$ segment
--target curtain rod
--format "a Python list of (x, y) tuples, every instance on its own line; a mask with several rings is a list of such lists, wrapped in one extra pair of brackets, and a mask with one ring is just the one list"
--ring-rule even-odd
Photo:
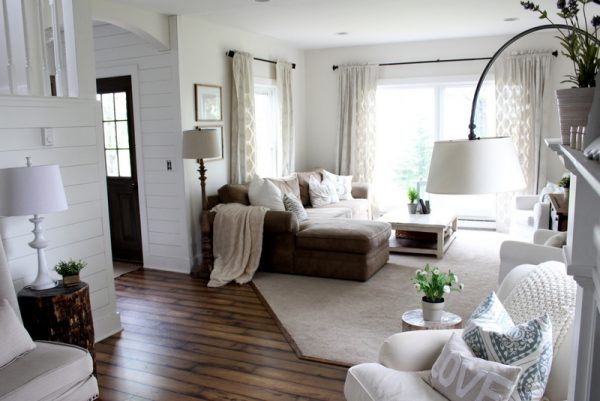
[[(271, 60), (255, 57), (253, 57), (254, 60), (275, 64), (277, 63), (277, 61)], [(237, 51), (231, 50), (230, 50), (226, 52), (226, 55), (229, 57), (233, 57), (236, 52)], [(291, 63), (293, 69), (297, 68), (295, 63)]]
[[(493, 57), (479, 57), (475, 58), (467, 58), (447, 59), (425, 60), (416, 61), (400, 62), (380, 63), (379, 66), (383, 66), (406, 65), (417, 64), (440, 63), (455, 62), (474, 61), (491, 60)], [(340, 67), (337, 65), (332, 66), (333, 71), (337, 70)], [(558, 56), (558, 51), (553, 51), (552, 54), (554, 57)]]

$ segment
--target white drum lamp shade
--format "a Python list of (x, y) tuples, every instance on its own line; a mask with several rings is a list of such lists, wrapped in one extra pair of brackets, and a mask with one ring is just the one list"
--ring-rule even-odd
[(512, 191), (524, 188), (526, 184), (515, 150), (512, 140), (508, 137), (492, 137), (472, 140), (436, 141), (434, 145), (427, 184), (426, 192), (438, 194), (483, 194)]
[(182, 155), (184, 159), (199, 159), (216, 158), (222, 156), (222, 148), (221, 137), (218, 130), (214, 129), (194, 129), (194, 130), (183, 131), (183, 150)]
[(68, 208), (60, 171), (58, 165), (31, 166), (28, 157), (28, 167), (9, 168), (0, 170), (0, 216), (15, 216), (34, 215), (29, 221), (34, 224), (34, 239), (28, 244), (37, 251), (38, 261), (38, 269), (36, 278), (29, 286), (35, 290), (42, 290), (56, 287), (56, 281), (51, 278), (46, 265), (45, 250), (48, 244), (43, 234), (42, 223), (44, 218), (40, 214), (62, 211)]
[(37, 166), (10, 168), (0, 170), (0, 216), (19, 216), (50, 213), (66, 210), (68, 206), (58, 165)]

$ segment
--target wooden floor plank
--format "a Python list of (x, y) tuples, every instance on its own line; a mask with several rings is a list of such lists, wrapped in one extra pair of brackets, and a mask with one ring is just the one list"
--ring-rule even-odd
[(97, 368), (102, 401), (193, 401), (197, 400), (234, 401), (343, 400), (343, 384), (347, 369), (337, 366), (298, 359), (274, 320), (250, 286), (231, 285), (221, 288), (207, 288), (205, 280), (192, 279), (188, 275), (150, 270), (139, 270), (114, 279), (124, 331), (97, 344)]

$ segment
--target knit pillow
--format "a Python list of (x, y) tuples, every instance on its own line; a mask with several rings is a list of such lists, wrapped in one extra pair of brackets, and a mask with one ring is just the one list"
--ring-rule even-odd
[(36, 346), (32, 339), (19, 320), (14, 311), (6, 299), (0, 299), (0, 339), (3, 339), (0, 342), (0, 368), (8, 364), (23, 354), (34, 349)]
[(353, 199), (351, 192), (352, 190), (352, 180), (353, 176), (342, 176), (331, 173), (325, 170), (322, 171), (324, 179), (331, 181), (334, 185), (340, 201), (341, 200)]
[(517, 384), (519, 376), (522, 371), (521, 367), (507, 365), (474, 357), (469, 347), (461, 338), (459, 334), (453, 333), (431, 369), (430, 380), (431, 386), (452, 401), (462, 401), (489, 400), (508, 401)]
[[(471, 348), (475, 356), (504, 364), (521, 367), (523, 371), (517, 386), (510, 399), (512, 401), (538, 401), (542, 399), (552, 363), (552, 325), (547, 314), (516, 326), (510, 320), (506, 311), (493, 292), (475, 311), (478, 315), (470, 319), (463, 333), (463, 339)], [(495, 317), (499, 317), (499, 321), (494, 322)]]
[(329, 180), (324, 179), (322, 182), (318, 182), (315, 178), (311, 176), (309, 182), (309, 193), (312, 206), (316, 208), (324, 206), (332, 203), (339, 202), (339, 198), (337, 194), (334, 184)]
[(286, 193), (283, 197), (283, 201), (286, 211), (294, 212), (299, 223), (309, 218), (308, 217), (307, 213), (300, 200), (295, 196), (291, 193)]
[(556, 355), (573, 321), (576, 307), (577, 284), (574, 279), (566, 273), (565, 265), (560, 262), (551, 261), (540, 264), (528, 274), (513, 288), (504, 301), (504, 306), (516, 324), (523, 323), (537, 316), (547, 313), (552, 323), (553, 347), (554, 354)]

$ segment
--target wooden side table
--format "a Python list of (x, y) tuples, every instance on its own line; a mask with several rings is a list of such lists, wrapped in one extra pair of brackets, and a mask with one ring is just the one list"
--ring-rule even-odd
[(76, 285), (65, 287), (60, 280), (59, 285), (54, 288), (37, 291), (26, 287), (18, 293), (18, 301), (24, 325), (33, 340), (53, 341), (76, 345), (86, 349), (90, 352), (94, 361), (94, 371), (95, 371), (94, 329), (89, 298), (89, 288), (87, 283), (82, 282)]
[(443, 312), (441, 322), (436, 322), (424, 321), (421, 309), (415, 309), (405, 312), (402, 316), (402, 331), (429, 330), (452, 329), (457, 329), (462, 328), (462, 318), (456, 314), (445, 311)]
[(566, 231), (568, 224), (568, 201), (561, 192), (557, 194), (549, 194), (550, 204), (550, 229), (557, 231)]

